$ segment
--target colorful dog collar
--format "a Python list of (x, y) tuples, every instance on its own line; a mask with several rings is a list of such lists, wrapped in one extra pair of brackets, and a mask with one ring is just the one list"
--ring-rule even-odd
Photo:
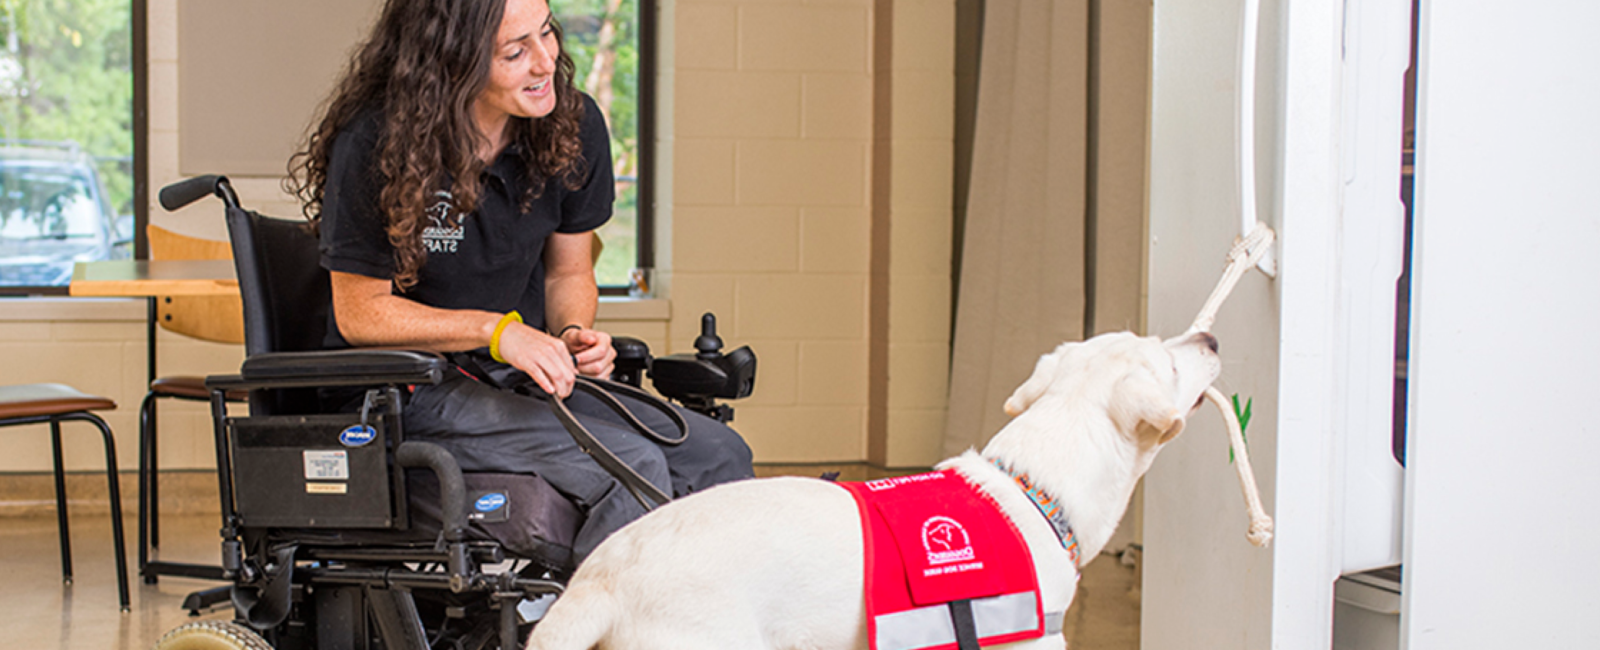
[(990, 461), (997, 468), (1015, 480), (1035, 506), (1051, 525), (1064, 549), (1068, 552), (1075, 567), (1079, 565), (1079, 554), (1078, 543), (1072, 529), (1055, 498), (1047, 494), (1032, 483), (1027, 474), (1014, 472), (994, 459)]

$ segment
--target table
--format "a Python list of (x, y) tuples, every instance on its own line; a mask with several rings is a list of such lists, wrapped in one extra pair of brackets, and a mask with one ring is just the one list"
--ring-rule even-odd
[(237, 294), (238, 285), (232, 260), (112, 260), (76, 263), (68, 294), (75, 297), (147, 297), (147, 380), (152, 381), (157, 377), (155, 346), (157, 320), (157, 296), (170, 295), (197, 296), (217, 296)]
[[(221, 296), (238, 294), (233, 260), (112, 260), (76, 263), (68, 294), (75, 297), (142, 297), (147, 299), (146, 347), (148, 381), (154, 381), (157, 376), (156, 359), (156, 330), (158, 318), (157, 296)], [(221, 567), (146, 560), (148, 549), (141, 534), (140, 552), (140, 572), (147, 582), (155, 582), (156, 576), (165, 575), (220, 580), (228, 579)], [(227, 586), (191, 594), (184, 604), (185, 608), (196, 611), (227, 598)], [(147, 524), (141, 511), (141, 528)]]
[(232, 260), (154, 260), (113, 260), (76, 263), (68, 294), (77, 297), (153, 297), (162, 295), (211, 296), (237, 294), (238, 288)]

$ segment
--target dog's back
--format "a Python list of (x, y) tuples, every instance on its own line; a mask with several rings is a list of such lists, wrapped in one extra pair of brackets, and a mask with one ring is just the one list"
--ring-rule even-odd
[[(853, 497), (843, 489), (820, 480), (789, 478), (747, 481), (721, 486), (667, 505), (617, 532), (589, 557), (529, 640), (534, 650), (725, 648), (786, 650), (796, 648), (841, 650), (866, 647), (861, 521)], [(1215, 339), (1200, 332), (1165, 341), (1121, 332), (1063, 345), (1040, 359), (1033, 374), (1005, 404), (1014, 418), (980, 454), (969, 453), (940, 465), (956, 469), (990, 495), (1019, 529), (1033, 553), (1046, 621), (1065, 612), (1078, 574), (1068, 546), (1091, 559), (1109, 539), (1138, 480), (1162, 446), (1174, 437), (1220, 369)], [(1022, 491), (1015, 476), (1023, 476), (1056, 507), (1073, 532), (1063, 534)], [(1066, 643), (1059, 633), (1017, 643), (1017, 647), (1060, 649)]]
[(745, 480), (717, 487), (669, 504), (619, 531), (605, 541), (574, 575), (571, 589), (556, 602), (528, 640), (530, 650), (580, 650), (590, 648), (730, 648), (865, 647), (860, 520), (850, 494), (824, 480), (796, 478)]

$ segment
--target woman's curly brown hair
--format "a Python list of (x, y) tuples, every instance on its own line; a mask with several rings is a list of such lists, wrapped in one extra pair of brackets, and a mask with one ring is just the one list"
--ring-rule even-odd
[[(334, 139), (360, 113), (377, 108), (383, 117), (375, 160), (383, 183), (378, 206), (387, 218), (386, 232), (395, 252), (395, 285), (402, 290), (414, 285), (427, 256), (421, 236), (435, 191), (450, 188), (457, 214), (472, 214), (478, 202), (477, 182), (451, 183), (451, 179), (477, 179), (488, 165), (475, 154), (484, 142), (471, 113), (476, 99), (487, 83), (506, 0), (388, 0), (374, 29), (352, 60), (326, 104), (319, 122), (290, 162), (284, 189), (297, 195), (313, 228), (320, 222)], [(579, 131), (585, 105), (573, 84), (575, 66), (563, 47), (558, 56), (555, 83), (557, 105), (550, 115), (536, 119), (511, 118), (509, 142), (528, 156), (528, 193), (521, 201), (528, 206), (549, 178), (562, 178), (574, 189), (581, 181), (583, 163)], [(562, 37), (559, 25), (552, 21), (559, 43)]]

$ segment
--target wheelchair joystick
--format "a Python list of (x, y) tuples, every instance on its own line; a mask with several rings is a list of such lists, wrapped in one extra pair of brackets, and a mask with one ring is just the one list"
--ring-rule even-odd
[(712, 313), (702, 315), (701, 335), (694, 340), (695, 354), (677, 354), (656, 358), (650, 363), (649, 375), (658, 392), (681, 403), (688, 408), (725, 422), (732, 421), (734, 409), (724, 404), (716, 404), (716, 399), (738, 399), (749, 396), (753, 390), (757, 358), (747, 345), (724, 354), (721, 350), (724, 342), (716, 335), (716, 319)]
[(716, 333), (716, 319), (714, 314), (708, 312), (702, 315), (701, 326), (701, 333), (694, 342), (694, 346), (697, 351), (696, 357), (705, 360), (713, 360), (722, 356), (721, 350), (723, 343)]

